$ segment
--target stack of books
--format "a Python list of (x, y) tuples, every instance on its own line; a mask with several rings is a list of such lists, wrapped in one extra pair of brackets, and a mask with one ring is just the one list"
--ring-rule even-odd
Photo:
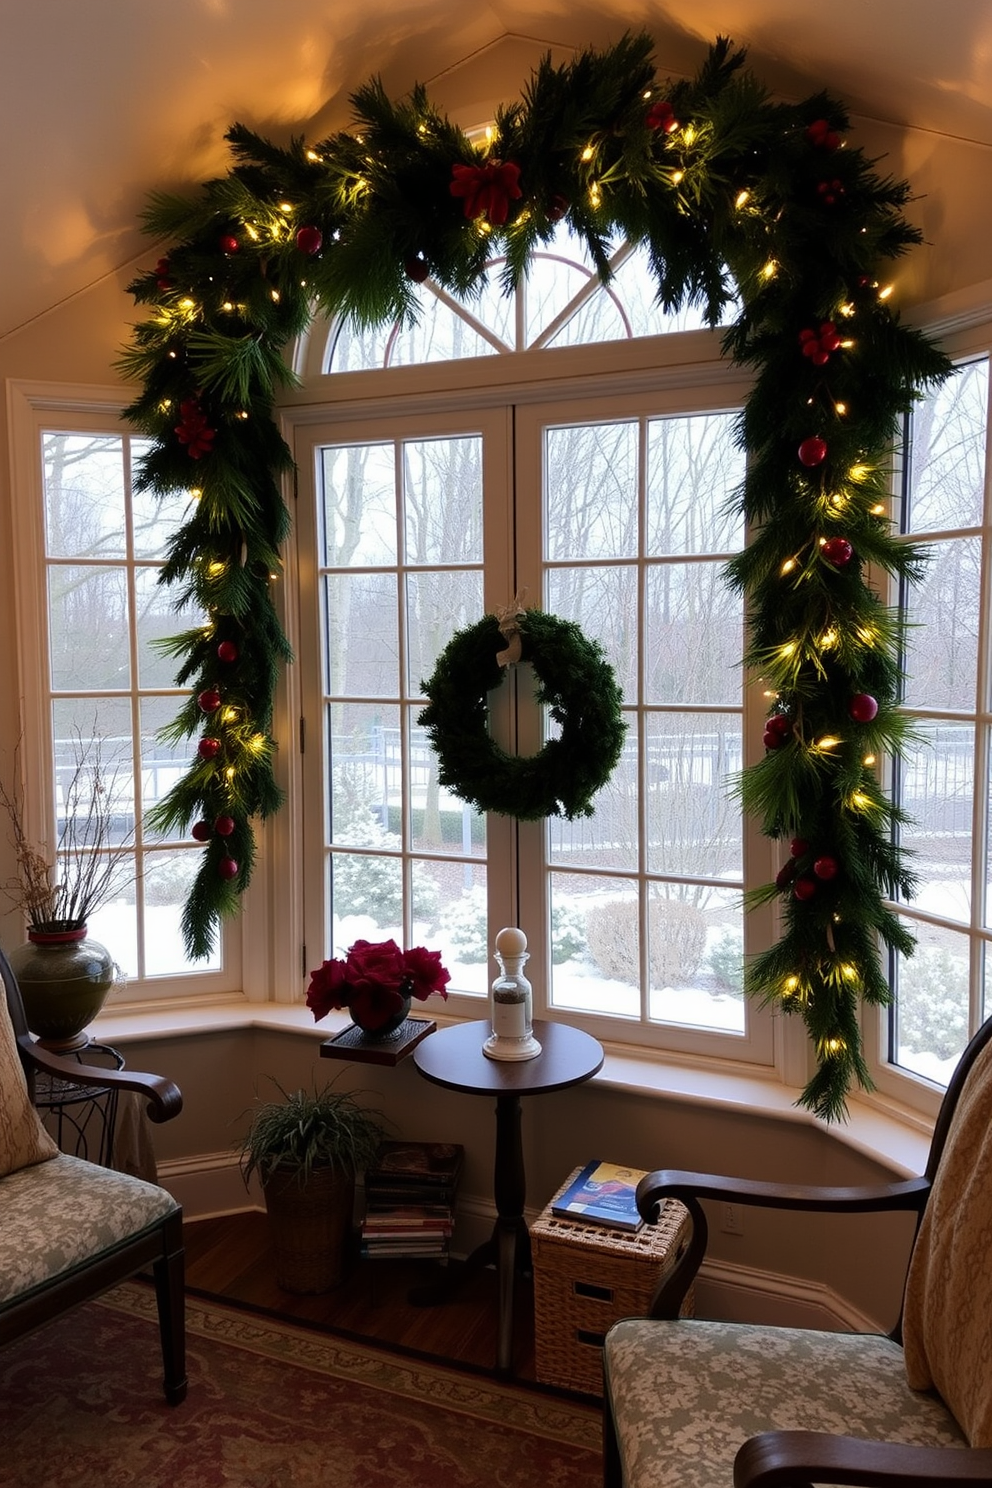
[(447, 1260), (454, 1223), (454, 1203), (464, 1156), (463, 1145), (431, 1142), (386, 1141), (381, 1144), (374, 1165), (365, 1174), (366, 1213), (362, 1224), (361, 1255), (370, 1259), (409, 1257)]

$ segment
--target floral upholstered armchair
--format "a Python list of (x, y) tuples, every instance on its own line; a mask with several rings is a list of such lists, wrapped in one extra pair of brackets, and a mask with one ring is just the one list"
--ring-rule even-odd
[[(664, 1198), (677, 1197), (691, 1210), (694, 1237), (676, 1271), (659, 1287), (649, 1318), (620, 1320), (606, 1335), (604, 1452), (606, 1488), (808, 1488), (814, 1484), (909, 1485), (982, 1484), (992, 1488), (992, 1018), (965, 1050), (941, 1107), (924, 1176), (868, 1188), (816, 1189), (660, 1170), (645, 1176), (638, 1188), (638, 1208), (651, 1221)], [(701, 1199), (822, 1212), (915, 1211), (919, 1223), (905, 1289), (902, 1318), (891, 1336), (828, 1332), (678, 1318), (678, 1310), (705, 1253), (707, 1234)]]
[(178, 1087), (161, 1077), (78, 1065), (40, 1048), (27, 1030), (17, 982), (4, 954), (0, 951), (0, 1226), (0, 1348), (12, 1344), (27, 1333), (148, 1266), (153, 1270), (157, 1294), (166, 1399), (177, 1405), (186, 1395), (182, 1211), (170, 1194), (156, 1185), (60, 1152), (45, 1129), (31, 1101), (34, 1074), (41, 1069), (71, 1082), (136, 1091), (147, 1099), (150, 1119), (161, 1122), (179, 1113), (182, 1102)]

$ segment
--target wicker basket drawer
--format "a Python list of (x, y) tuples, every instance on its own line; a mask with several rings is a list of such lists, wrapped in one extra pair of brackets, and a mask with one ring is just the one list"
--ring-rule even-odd
[[(645, 1315), (658, 1282), (686, 1248), (690, 1233), (689, 1215), (683, 1205), (673, 1200), (665, 1201), (657, 1222), (632, 1233), (597, 1224), (557, 1218), (550, 1212), (557, 1193), (530, 1229), (534, 1278), (536, 1370), (540, 1382), (597, 1395), (602, 1394), (601, 1351), (606, 1331), (619, 1318)], [(563, 1191), (582, 1169), (575, 1169), (558, 1192)], [(691, 1293), (682, 1311), (691, 1312)]]

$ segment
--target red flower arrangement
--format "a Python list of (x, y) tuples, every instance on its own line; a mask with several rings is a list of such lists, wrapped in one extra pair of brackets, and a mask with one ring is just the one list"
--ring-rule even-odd
[(401, 1013), (406, 999), (411, 997), (422, 1001), (434, 993), (446, 999), (450, 974), (441, 963), (440, 953), (419, 947), (403, 951), (391, 939), (380, 944), (358, 939), (349, 949), (346, 958), (330, 958), (312, 972), (306, 1000), (317, 1021), (333, 1009), (348, 1008), (355, 1022), (368, 1032), (376, 1032)]

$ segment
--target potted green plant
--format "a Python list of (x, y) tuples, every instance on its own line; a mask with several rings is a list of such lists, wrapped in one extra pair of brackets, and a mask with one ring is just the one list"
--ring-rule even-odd
[(256, 1171), (261, 1182), (275, 1252), (277, 1283), (286, 1290), (298, 1293), (321, 1293), (343, 1282), (348, 1266), (357, 1174), (372, 1163), (385, 1129), (380, 1113), (361, 1104), (353, 1092), (335, 1089), (333, 1085), (288, 1093), (273, 1079), (281, 1099), (257, 1102), (241, 1144), (240, 1166), (246, 1183)]

